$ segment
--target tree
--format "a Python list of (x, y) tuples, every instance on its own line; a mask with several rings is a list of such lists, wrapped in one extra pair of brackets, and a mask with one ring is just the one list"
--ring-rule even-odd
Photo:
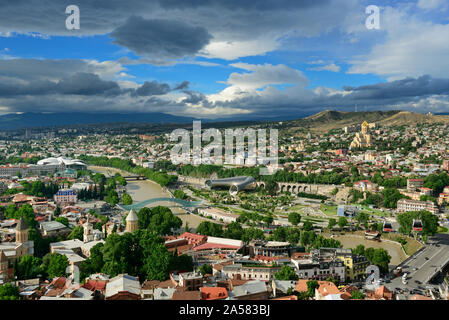
[(263, 219), (264, 223), (268, 226), (272, 223), (274, 219), (272, 215), (270, 214), (263, 217)]
[(369, 216), (366, 212), (362, 211), (356, 216), (356, 220), (360, 223), (364, 225), (367, 225), (368, 222), (370, 217)]
[(391, 258), (391, 257), (385, 249), (381, 248), (377, 249), (375, 249), (371, 262), (373, 264), (379, 267), (380, 271), (383, 273), (387, 273), (389, 269), (388, 268)]
[(330, 229), (331, 230), (337, 223), (336, 219), (332, 218), (330, 220), (329, 218), (328, 225), (328, 229)]
[(119, 203), (119, 198), (117, 192), (113, 189), (108, 192), (106, 197), (105, 200), (111, 207), (113, 207), (117, 204)]
[(7, 283), (0, 286), (0, 300), (20, 300), (19, 289), (11, 284), (9, 283)]
[(212, 266), (208, 264), (205, 264), (200, 267), (199, 266), (199, 270), (204, 277), (205, 275), (206, 274), (212, 274), (213, 272)]
[(189, 255), (184, 254), (180, 255), (179, 256), (177, 250), (175, 250), (175, 251), (171, 256), (171, 258), (169, 268), (170, 271), (187, 272), (193, 271), (194, 266), (193, 262), (193, 258)]
[(15, 274), (19, 280), (24, 280), (34, 278), (36, 278), (42, 271), (41, 267), (42, 261), (38, 258), (30, 255), (26, 255), (17, 259), (15, 265)]
[(123, 205), (130, 205), (134, 202), (133, 201), (130, 195), (126, 193), (124, 193), (122, 197), (122, 201)]
[(284, 227), (278, 227), (280, 228), (276, 228), (273, 233), (273, 237), (274, 241), (285, 242), (287, 238), (287, 231), (288, 229)]
[(295, 271), (292, 267), (288, 266), (282, 266), (281, 271), (275, 273), (275, 276), (276, 280), (293, 280), (295, 281), (299, 279), (299, 278)]
[(122, 273), (127, 273), (131, 275), (136, 276), (142, 265), (142, 252), (140, 244), (139, 237), (136, 233), (143, 232), (142, 230), (138, 230), (135, 234), (127, 233), (121, 235), (114, 233), (108, 236), (101, 251), (103, 255), (104, 264), (102, 268), (102, 272), (111, 276), (112, 277)]
[(397, 203), (400, 199), (407, 198), (407, 197), (400, 193), (398, 189), (394, 188), (386, 188), (382, 191), (383, 199), (383, 206), (387, 208), (395, 208), (397, 207)]
[(59, 222), (66, 226), (67, 228), (69, 225), (69, 220), (65, 217), (58, 217), (54, 219), (56, 220), (55, 221)]
[(307, 288), (308, 288), (307, 292), (309, 297), (314, 297), (315, 295), (315, 288), (316, 290), (319, 286), (318, 282), (315, 280), (310, 280), (312, 281), (307, 281)]
[(146, 279), (163, 281), (167, 279), (170, 265), (171, 261), (170, 254), (167, 249), (164, 245), (164, 241), (158, 236), (153, 232), (148, 231), (150, 230), (146, 230), (142, 232), (142, 236), (139, 243), (142, 248), (143, 259), (142, 257), (142, 269), (143, 273), (146, 277)]
[(265, 238), (265, 236), (263, 230), (251, 227), (249, 228), (243, 229), (244, 232), (242, 236), (241, 240), (245, 242), (249, 242), (252, 240), (264, 240)]
[(301, 217), (299, 213), (295, 212), (290, 212), (288, 216), (288, 220), (293, 226), (297, 226), (300, 222), (301, 221)]
[(354, 291), (353, 291), (351, 295), (351, 299), (355, 299), (362, 300), (365, 298), (364, 294), (357, 290), (356, 290)]
[(338, 220), (338, 224), (340, 228), (342, 228), (348, 225), (348, 221), (346, 217), (340, 217)]
[(303, 229), (305, 231), (312, 231), (313, 229), (313, 223), (310, 221), (308, 220), (304, 222), (302, 230)]
[(212, 223), (208, 221), (204, 221), (199, 224), (199, 225), (196, 230), (196, 233), (203, 235), (211, 236), (216, 237), (221, 237), (223, 234), (222, 226), (221, 225)]
[(174, 197), (180, 199), (185, 199), (187, 198), (187, 194), (183, 191), (178, 189), (173, 192)]
[(158, 206), (150, 209), (145, 207), (139, 210), (137, 214), (139, 227), (141, 229), (146, 229), (154, 231), (160, 235), (166, 235), (171, 233), (173, 229), (179, 229), (182, 225), (182, 221), (179, 217), (175, 216), (169, 208), (161, 206)]
[(66, 256), (62, 255), (58, 253), (52, 253), (54, 254), (50, 254), (50, 258), (46, 272), (47, 273), (49, 278), (59, 277), (67, 275), (66, 274), (66, 270), (69, 265), (69, 262)]
[(103, 243), (99, 243), (90, 249), (90, 257), (83, 261), (80, 265), (80, 279), (84, 279), (90, 275), (92, 274), (101, 272), (102, 269), (104, 264), (103, 257), (102, 249), (105, 245)]
[(317, 236), (315, 232), (313, 231), (302, 231), (300, 237), (300, 241), (301, 245), (305, 247), (310, 245), (313, 244)]
[(356, 247), (356, 248), (352, 250), (353, 254), (358, 255), (364, 256), (365, 254), (365, 246), (361, 244)]
[(412, 212), (406, 212), (398, 215), (397, 220), (400, 225), (399, 232), (406, 234), (410, 234), (412, 230), (413, 219), (420, 220), (422, 221), (422, 228), (423, 226), (422, 235), (434, 235), (437, 231), (439, 225), (437, 216), (427, 211), (414, 211)]
[(233, 222), (227, 226), (227, 228), (224, 233), (224, 237), (238, 240), (241, 240), (243, 236), (244, 232), (244, 231), (240, 223), (236, 222)]

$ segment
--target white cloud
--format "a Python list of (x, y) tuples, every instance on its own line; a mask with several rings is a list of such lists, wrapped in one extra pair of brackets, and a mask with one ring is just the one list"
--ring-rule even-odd
[[(301, 87), (307, 86), (308, 80), (302, 72), (296, 69), (291, 68), (285, 65), (274, 65), (268, 64), (260, 65), (256, 65), (244, 63), (235, 63), (230, 66), (250, 72), (242, 73), (233, 72), (225, 83), (229, 85), (227, 88), (216, 94), (207, 95), (208, 100), (212, 102), (223, 101), (234, 101), (232, 100), (252, 97), (257, 97), (270, 91), (270, 85), (291, 84)], [(260, 91), (264, 89), (269, 91)]]
[(401, 10), (388, 7), (383, 10), (382, 19), (382, 27), (386, 32), (386, 39), (383, 43), (375, 44), (369, 53), (355, 58), (350, 62), (353, 66), (349, 69), (348, 73), (355, 73), (366, 74), (370, 73), (388, 77), (391, 80), (403, 78), (408, 76), (417, 77), (423, 75), (430, 75), (434, 77), (446, 77), (449, 72), (449, 65), (446, 61), (449, 54), (449, 25), (447, 25), (423, 21), (405, 10)]
[(340, 72), (341, 68), (341, 67), (333, 63), (327, 65), (319, 67), (311, 68), (308, 70), (319, 71), (327, 71), (336, 72)]
[(417, 8), (432, 10), (440, 7), (446, 3), (446, 0), (419, 0), (417, 4)]

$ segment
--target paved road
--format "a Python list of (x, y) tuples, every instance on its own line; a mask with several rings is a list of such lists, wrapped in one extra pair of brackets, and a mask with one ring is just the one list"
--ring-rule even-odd
[(449, 235), (445, 234), (441, 234), (436, 236), (429, 240), (429, 243), (420, 251), (402, 264), (403, 272), (408, 274), (406, 286), (403, 284), (401, 276), (394, 279), (390, 283), (386, 284), (389, 289), (397, 290), (396, 288), (411, 290), (420, 290), (425, 293), (428, 282), (445, 264), (449, 263)]

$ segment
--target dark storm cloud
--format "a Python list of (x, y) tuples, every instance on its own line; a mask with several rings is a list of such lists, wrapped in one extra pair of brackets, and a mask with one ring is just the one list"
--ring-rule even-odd
[(283, 9), (281, 10), (301, 9), (328, 4), (330, 0), (250, 0), (252, 1), (246, 0), (159, 0), (160, 5), (164, 8), (192, 8), (211, 7), (233, 9), (239, 9), (252, 10), (254, 9), (262, 11)]
[[(117, 44), (122, 45), (140, 54), (152, 54), (152, 61), (161, 65), (161, 53), (164, 58), (195, 54), (208, 43), (212, 34), (214, 42), (253, 41), (260, 38), (272, 43), (292, 32), (310, 36), (341, 27), (341, 23), (347, 16), (360, 11), (356, 0), (341, 0), (337, 1), (321, 0), (223, 0), (216, 1), (170, 0), (77, 0), (72, 3), (50, 0), (19, 0), (15, 1), (0, 1), (0, 34), (7, 35), (14, 32), (23, 33), (33, 32), (50, 35), (78, 36), (83, 35), (104, 35), (114, 31), (118, 33)], [(68, 15), (64, 11), (69, 4), (76, 4), (80, 9), (80, 30), (67, 30), (65, 24)], [(128, 21), (133, 16), (142, 17), (147, 24), (141, 22), (142, 27), (149, 26), (143, 30), (133, 28), (139, 21)], [(170, 24), (150, 24), (161, 17), (172, 20)], [(168, 35), (167, 43), (160, 39), (165, 31)], [(171, 47), (175, 52), (170, 55)], [(263, 48), (259, 54), (265, 53)], [(129, 31), (129, 35), (124, 32)]]
[(159, 19), (147, 20), (136, 16), (132, 16), (127, 20), (125, 24), (115, 29), (110, 35), (115, 39), (114, 43), (127, 48), (133, 51), (137, 54), (150, 57), (179, 58), (189, 55), (194, 55), (207, 45), (212, 37), (205, 28), (190, 25), (180, 21)]
[(172, 89), (175, 90), (183, 90), (188, 88), (190, 84), (190, 82), (188, 81), (183, 81), (183, 82), (177, 85)]
[(101, 79), (98, 75), (90, 73), (76, 73), (70, 77), (59, 81), (56, 87), (56, 92), (63, 94), (90, 95), (106, 94), (113, 95), (121, 94), (121, 90), (117, 83), (113, 81), (105, 81)]
[(197, 104), (201, 102), (207, 102), (205, 95), (200, 92), (196, 92), (188, 90), (184, 90), (183, 92), (188, 95), (188, 98), (183, 99), (182, 102), (187, 103), (193, 104)]
[(169, 93), (171, 90), (168, 84), (164, 83), (160, 83), (156, 81), (152, 81), (152, 82), (145, 81), (143, 85), (135, 90), (135, 94), (139, 96), (144, 96), (163, 95)]
[[(353, 111), (356, 105), (361, 110), (374, 110), (406, 108), (420, 112), (426, 112), (432, 110), (428, 108), (436, 108), (436, 112), (446, 112), (447, 105), (440, 102), (447, 101), (449, 93), (449, 79), (435, 79), (429, 76), (424, 76), (417, 78), (410, 78), (384, 83), (355, 87), (344, 87), (345, 93), (333, 92), (325, 88), (321, 90), (306, 90), (297, 86), (283, 91), (275, 90), (269, 94), (265, 92), (259, 95), (247, 95), (233, 100), (215, 102), (214, 106), (229, 108), (237, 107), (253, 111), (252, 116), (287, 116), (296, 117), (300, 115), (316, 113), (325, 109), (336, 109), (344, 111)], [(434, 106), (426, 105), (429, 97), (435, 98)]]
[(54, 82), (47, 80), (34, 80), (27, 83), (17, 83), (13, 85), (0, 79), (0, 96), (35, 95), (37, 96), (49, 94), (74, 95), (117, 95), (122, 93), (122, 91), (118, 85), (118, 84), (112, 81), (104, 81), (97, 75), (90, 73), (76, 73), (69, 77), (62, 79), (58, 82)]
[(342, 87), (346, 91), (352, 91), (352, 96), (357, 99), (390, 99), (408, 97), (422, 96), (438, 94), (449, 94), (449, 79), (436, 79), (427, 75), (416, 78), (408, 78), (390, 82), (374, 84), (375, 85), (367, 85), (354, 88), (355, 87)]

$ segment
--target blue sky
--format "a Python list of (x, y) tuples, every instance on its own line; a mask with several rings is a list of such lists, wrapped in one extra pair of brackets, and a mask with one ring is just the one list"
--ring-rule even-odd
[[(447, 78), (449, 64), (446, 57), (449, 52), (449, 4), (443, 0), (395, 1), (343, 0), (339, 1), (257, 0), (250, 2), (239, 0), (187, 0), (153, 1), (131, 0), (126, 3), (116, 0), (101, 2), (94, 6), (91, 1), (50, 1), (43, 7), (38, 0), (31, 0), (25, 6), (22, 2), (0, 4), (0, 113), (23, 112), (66, 112), (81, 111), (160, 112), (204, 118), (265, 118), (278, 117), (295, 118), (328, 109), (353, 111), (355, 105), (368, 110), (402, 109), (417, 112), (449, 112)], [(65, 6), (76, 3), (80, 10), (80, 30), (65, 29)], [(365, 25), (367, 5), (377, 5), (380, 11), (380, 30), (368, 30)]]

